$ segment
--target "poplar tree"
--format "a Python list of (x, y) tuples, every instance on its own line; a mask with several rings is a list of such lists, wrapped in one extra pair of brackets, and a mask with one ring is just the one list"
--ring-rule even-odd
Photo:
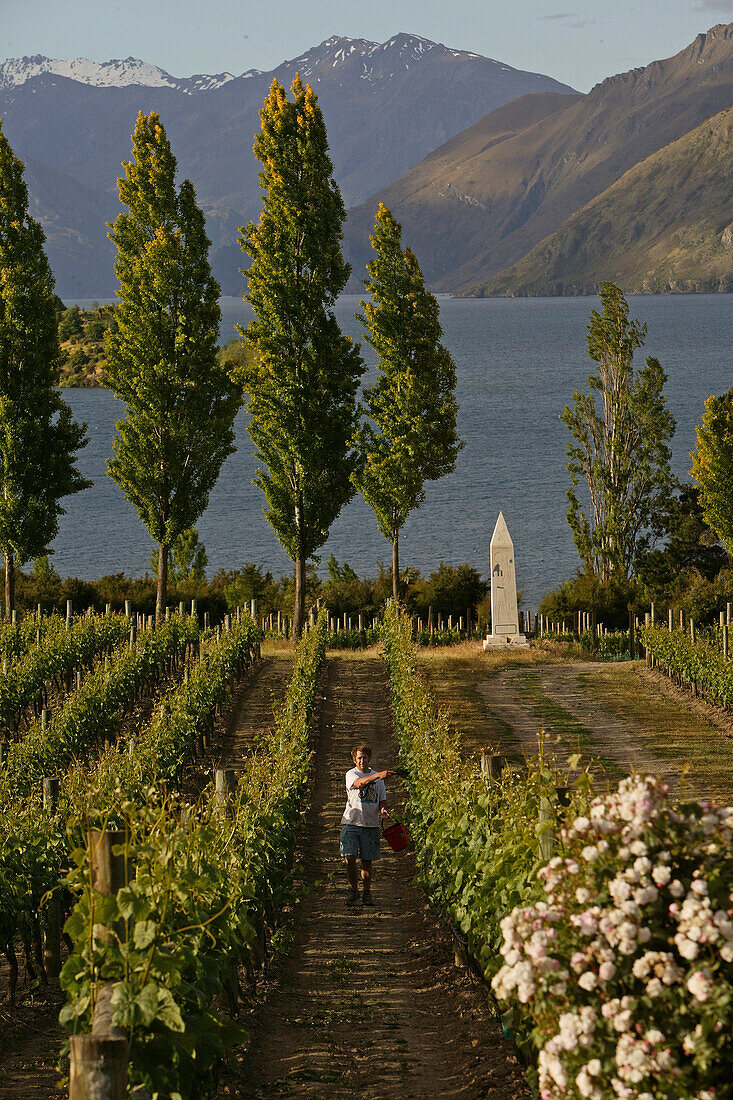
[(116, 423), (119, 436), (114, 442), (114, 459), (108, 463), (108, 471), (138, 512), (158, 548), (156, 619), (165, 613), (170, 548), (181, 533), (192, 526), (204, 510), (225, 458), (234, 451), (233, 421), (241, 402), (241, 390), (218, 359), (217, 341), (220, 318), (219, 287), (211, 275), (204, 215), (197, 205), (194, 188), (187, 179), (175, 190), (176, 161), (157, 113), (140, 113), (132, 137), (132, 160), (124, 164), (125, 176), (118, 180), (120, 201), (127, 209), (110, 226), (109, 237), (118, 246), (115, 270), (120, 286), (114, 327), (106, 332), (106, 372), (111, 389), (126, 404), (126, 418)]
[(28, 215), (28, 193), (21, 161), (15, 156), (0, 127), (0, 545), (5, 561), (5, 615), (10, 618), (15, 602), (15, 565), (45, 555), (58, 530), (58, 517), (65, 512), (59, 501), (91, 484), (81, 476), (75, 464), (75, 452), (86, 445), (85, 426), (74, 422), (70, 409), (57, 392), (60, 365), (54, 280), (44, 250), (45, 235), (39, 223)]
[[(588, 353), (597, 368), (588, 377), (588, 392), (575, 391), (573, 407), (566, 407), (560, 417), (573, 435), (567, 449), (571, 479), (567, 517), (586, 572), (607, 581), (615, 573), (629, 577), (641, 550), (645, 549), (650, 537), (663, 531), (676, 480), (670, 471), (670, 442), (675, 430), (675, 421), (668, 409), (663, 391), (666, 375), (656, 358), (648, 357), (639, 371), (634, 371), (633, 353), (644, 344), (647, 326), (629, 318), (628, 304), (620, 289), (608, 281), (599, 285), (602, 312), (592, 311), (587, 337)], [(588, 493), (585, 506), (575, 490), (583, 480)]]
[(259, 225), (247, 224), (240, 242), (250, 256), (248, 299), (255, 315), (246, 332), (255, 353), (244, 367), (245, 388), (249, 396), (250, 432), (261, 466), (256, 479), (266, 498), (266, 516), (295, 566), (294, 635), (299, 638), (305, 618), (306, 562), (327, 539), (330, 526), (354, 492), (351, 477), (359, 460), (354, 444), (358, 418), (357, 393), (363, 366), (358, 347), (340, 331), (333, 310), (335, 300), (346, 284), (350, 270), (343, 259), (340, 246), (345, 209), (333, 175), (324, 121), (315, 93), (296, 76), (289, 100), (283, 87), (275, 80), (260, 112), (261, 128), (253, 148), (263, 167), (259, 179), (265, 195)]
[(720, 539), (729, 555), (733, 555), (733, 390), (719, 397), (712, 395), (706, 400), (702, 423), (696, 428), (697, 446), (691, 456), (693, 461), (691, 473), (700, 487), (700, 502), (705, 521)]
[(463, 445), (457, 433), (456, 367), (443, 343), (437, 299), (425, 287), (420, 265), (410, 248), (403, 249), (401, 227), (384, 204), (379, 204), (371, 242), (376, 255), (367, 266), (369, 277), (365, 285), (372, 299), (361, 303), (364, 314), (357, 316), (366, 327), (365, 337), (377, 352), (379, 376), (375, 385), (365, 391), (364, 398), (370, 422), (361, 428), (363, 467), (354, 480), (375, 515), (380, 532), (391, 541), (393, 597), (399, 599), (399, 535), (407, 516), (425, 500), (425, 481), (435, 480), (454, 470), (458, 453)]

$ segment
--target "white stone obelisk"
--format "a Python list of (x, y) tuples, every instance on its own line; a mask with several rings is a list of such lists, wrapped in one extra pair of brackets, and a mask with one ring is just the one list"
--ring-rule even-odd
[(519, 632), (514, 551), (512, 540), (502, 513), (500, 511), (490, 544), (492, 632), (484, 641), (483, 648), (528, 646), (528, 642), (525, 636)]

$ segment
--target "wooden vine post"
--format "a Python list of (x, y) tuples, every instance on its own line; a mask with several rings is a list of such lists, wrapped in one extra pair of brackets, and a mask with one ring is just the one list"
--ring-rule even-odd
[(550, 824), (554, 822), (554, 816), (552, 804), (549, 798), (543, 796), (540, 801), (539, 814), (539, 822), (540, 826), (552, 826), (543, 830), (539, 839), (540, 859), (547, 861), (552, 857), (555, 845), (555, 840), (554, 827)]
[(236, 775), (234, 769), (217, 769), (215, 773), (215, 788), (216, 800), (219, 805), (225, 807), (230, 799), (236, 792)]
[[(238, 1008), (240, 988), (239, 983), (236, 957), (232, 954), (228, 957), (223, 976), (222, 989), (218, 999), (220, 1008), (230, 1012), (232, 1016), (236, 1016)], [(228, 814), (231, 808), (231, 802), (236, 795), (237, 781), (234, 769), (215, 769), (215, 800), (223, 814)]]
[(485, 751), (481, 755), (480, 768), (481, 766), (481, 773), (489, 785), (495, 784), (498, 780), (507, 762), (505, 757)]
[[(61, 967), (61, 908), (59, 894), (55, 889), (51, 894), (46, 908), (45, 921), (46, 925), (43, 935), (43, 945), (44, 965), (49, 978), (53, 983), (57, 982)], [(60, 782), (57, 777), (44, 777), (42, 782), (43, 800), (44, 811), (51, 817), (56, 814), (59, 794)]]
[[(94, 1009), (91, 1034), (70, 1036), (70, 1059), (69, 1100), (125, 1100), (127, 1093), (129, 1046), (127, 1037), (121, 1029), (112, 1026), (112, 1008), (111, 1001), (114, 983), (108, 982), (99, 988)], [(126, 843), (125, 831), (91, 831), (89, 836), (89, 846), (93, 888), (100, 894), (112, 896), (127, 883), (124, 855), (113, 855), (112, 848)], [(112, 929), (96, 925), (92, 931), (95, 938), (108, 941), (114, 933), (121, 938), (124, 934), (124, 925)]]

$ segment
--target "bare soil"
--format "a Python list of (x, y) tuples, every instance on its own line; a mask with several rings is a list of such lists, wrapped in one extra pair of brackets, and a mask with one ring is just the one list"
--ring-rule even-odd
[(282, 700), (292, 673), (292, 655), (266, 654), (249, 674), (233, 698), (228, 719), (215, 743), (215, 754), (226, 766), (238, 771), (244, 768), (247, 758), (258, 738), (268, 733), (274, 726), (274, 704)]
[(468, 751), (490, 747), (505, 753), (517, 763), (524, 754), (535, 755), (541, 735), (545, 749), (562, 767), (572, 753), (580, 752), (584, 763), (593, 760), (593, 770), (603, 780), (615, 782), (633, 769), (664, 776), (682, 796), (728, 801), (733, 797), (733, 715), (696, 698), (641, 662), (594, 662), (586, 660), (553, 660), (553, 655), (533, 648), (518, 659), (490, 660), (479, 651), (452, 655), (449, 650), (421, 656), (421, 665), (437, 697), (462, 735)]
[[(344, 779), (354, 741), (369, 740), (374, 751), (373, 764), (379, 768), (393, 763), (392, 720), (386, 671), (380, 660), (350, 657), (329, 659), (311, 806), (302, 847), (302, 870), (308, 889), (296, 913), (293, 948), (274, 970), (249, 1021), (253, 1038), (222, 1081), (218, 1097), (308, 1096), (313, 1097), (455, 1097), (518, 1100), (528, 1095), (512, 1045), (488, 1010), (485, 990), (454, 966), (451, 943), (414, 881), (414, 860), (410, 852), (395, 854), (383, 843), (383, 859), (375, 865), (374, 908), (346, 908), (346, 878), (338, 851), (339, 824), (345, 800)], [(389, 782), (389, 806), (400, 806), (401, 793), (397, 779)]]
[(46, 1100), (63, 1095), (56, 1089), (60, 1076), (56, 1069), (64, 1034), (58, 1022), (58, 1015), (64, 999), (59, 990), (49, 989), (33, 990), (28, 983), (19, 983), (18, 1000), (15, 1009), (5, 1004), (0, 1008), (0, 1100)]

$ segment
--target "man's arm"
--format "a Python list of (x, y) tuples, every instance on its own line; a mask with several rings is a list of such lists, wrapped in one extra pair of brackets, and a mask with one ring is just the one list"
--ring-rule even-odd
[(355, 779), (351, 785), (351, 789), (358, 789), (369, 785), (379, 779), (383, 780), (395, 773), (390, 769), (386, 769), (378, 772), (374, 772), (367, 776), (354, 778)]

